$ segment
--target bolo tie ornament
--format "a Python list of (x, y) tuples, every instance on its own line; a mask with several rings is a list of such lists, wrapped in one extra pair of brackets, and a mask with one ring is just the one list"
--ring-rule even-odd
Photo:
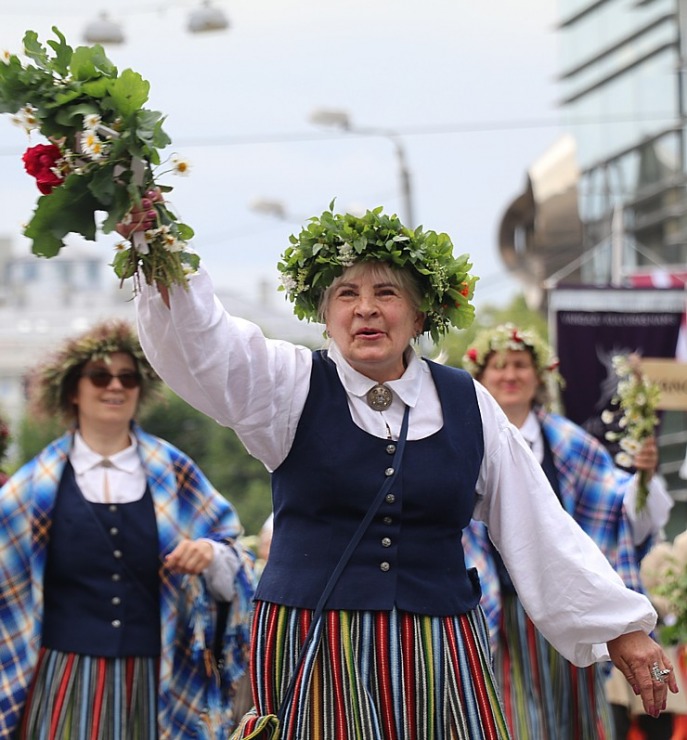
[(392, 392), (388, 387), (382, 384), (377, 384), (369, 390), (366, 396), (367, 403), (373, 410), (380, 411), (384, 411), (389, 408), (392, 402)]

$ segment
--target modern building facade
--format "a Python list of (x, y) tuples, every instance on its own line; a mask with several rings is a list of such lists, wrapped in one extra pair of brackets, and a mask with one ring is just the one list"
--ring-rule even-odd
[[(642, 311), (657, 312), (669, 291), (657, 291), (641, 305), (638, 288), (670, 288), (678, 315), (685, 303), (681, 296), (687, 277), (687, 155), (686, 128), (687, 0), (559, 0), (558, 46), (560, 50), (559, 105), (565, 135), (528, 168), (524, 192), (506, 207), (499, 232), (499, 247), (504, 263), (521, 281), (530, 306), (549, 313), (551, 327), (555, 326), (562, 294), (572, 287), (569, 310), (584, 311), (581, 286), (592, 286), (589, 292), (611, 288), (620, 295), (624, 290), (624, 314), (641, 318)], [(678, 504), (671, 519), (682, 530), (687, 513), (687, 483), (678, 474), (684, 460), (687, 437), (687, 411), (671, 411), (664, 414), (660, 432), (661, 469)], [(591, 361), (598, 347), (579, 348), (578, 355)]]
[(546, 309), (546, 287), (561, 281), (600, 285), (640, 284), (650, 272), (679, 276), (670, 282), (673, 287), (683, 285), (687, 253), (687, 158), (685, 136), (685, 87), (687, 0), (559, 0), (560, 22), (557, 31), (561, 56), (559, 76), (561, 118), (566, 134), (528, 170), (525, 190), (505, 211), (499, 233), (499, 246), (504, 263), (521, 279), (533, 306)]
[(564, 127), (575, 137), (579, 170), (578, 199), (583, 231), (582, 253), (591, 257), (582, 264), (581, 282), (601, 284), (620, 281), (633, 272), (641, 273), (658, 266), (681, 272), (687, 262), (687, 218), (685, 132), (685, 29), (687, 5), (683, 0), (560, 0), (561, 100)]

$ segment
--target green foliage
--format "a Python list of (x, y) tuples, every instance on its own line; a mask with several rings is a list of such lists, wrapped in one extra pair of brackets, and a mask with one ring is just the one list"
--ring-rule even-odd
[(297, 236), (290, 236), (291, 246), (287, 247), (278, 265), (282, 278), (281, 290), (285, 290), (289, 299), (294, 303), (294, 311), (300, 319), (317, 320), (320, 301), (325, 289), (347, 268), (358, 262), (376, 261), (409, 270), (418, 281), (423, 299), (420, 309), (427, 315), (425, 328), (436, 341), (452, 327), (464, 328), (470, 325), (474, 317), (474, 308), (470, 302), (477, 278), (468, 274), (472, 266), (467, 255), (453, 257), (453, 246), (448, 234), (406, 228), (397, 217), (383, 214), (380, 206), (360, 217), (349, 214), (334, 214), (331, 207), (319, 217), (313, 217)]
[(63, 434), (66, 430), (56, 417), (52, 419), (47, 419), (28, 414), (21, 419), (16, 440), (18, 451), (16, 463), (17, 468), (30, 460), (51, 442)]
[(188, 454), (198, 465), (212, 483), (236, 508), (247, 535), (257, 534), (271, 510), (271, 497), (270, 476), (260, 461), (250, 456), (232, 430), (221, 426), (205, 415), (194, 409), (169, 390), (163, 401), (146, 407), (139, 416), (140, 425), (147, 431), (166, 440)]
[(522, 295), (517, 295), (508, 306), (502, 308), (491, 306), (485, 306), (476, 317), (474, 324), (462, 332), (450, 332), (438, 347), (446, 357), (446, 364), (458, 367), (462, 367), (462, 359), (466, 351), (480, 332), (488, 328), (509, 322), (516, 324), (520, 329), (532, 329), (545, 340), (548, 336), (547, 323), (543, 315), (528, 308)]
[[(143, 198), (161, 188), (156, 182), (153, 167), (161, 162), (159, 150), (172, 141), (162, 129), (163, 114), (143, 108), (148, 99), (150, 84), (137, 73), (127, 68), (120, 75), (99, 44), (72, 49), (57, 28), (52, 28), (57, 39), (46, 42), (49, 49), (40, 43), (34, 31), (27, 31), (24, 37), (24, 52), (30, 62), (24, 66), (16, 54), (0, 61), (0, 113), (14, 113), (14, 120), (28, 132), (37, 129), (59, 149), (60, 156), (53, 163), (40, 165), (34, 163), (32, 172), (42, 193), (25, 233), (31, 240), (34, 253), (48, 257), (54, 256), (63, 248), (68, 233), (78, 233), (88, 240), (96, 239), (96, 213), (103, 210), (107, 215), (102, 227), (105, 233), (110, 233)], [(141, 271), (147, 283), (186, 284), (186, 272), (197, 268), (200, 258), (186, 250), (186, 242), (194, 232), (181, 222), (158, 197), (151, 206), (155, 214), (150, 226), (135, 244), (124, 245), (112, 263), (118, 277), (125, 279)]]

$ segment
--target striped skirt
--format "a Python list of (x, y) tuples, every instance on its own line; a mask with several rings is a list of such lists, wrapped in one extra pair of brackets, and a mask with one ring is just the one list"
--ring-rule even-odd
[(30, 740), (154, 740), (157, 736), (157, 694), (158, 658), (102, 658), (55, 651), (42, 648), (25, 707), (19, 738)]
[(494, 663), (494, 668), (510, 730), (515, 738), (530, 738), (538, 740), (610, 740), (614, 737), (611, 712), (604, 690), (606, 677), (600, 664), (579, 669), (561, 656), (536, 629), (516, 596), (508, 595), (503, 598), (501, 628)]
[[(509, 737), (492, 673), (486, 623), (480, 609), (457, 617), (431, 617), (402, 612), (326, 611), (299, 674), (291, 703), (284, 713), (283, 740), (501, 740)], [(259, 714), (276, 713), (286, 690), (313, 612), (257, 601), (253, 624), (253, 661), (251, 667), (253, 697)]]

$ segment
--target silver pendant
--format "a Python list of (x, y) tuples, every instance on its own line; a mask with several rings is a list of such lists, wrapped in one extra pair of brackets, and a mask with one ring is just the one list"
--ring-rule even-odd
[(390, 389), (384, 385), (380, 384), (377, 384), (368, 391), (366, 398), (368, 405), (373, 409), (377, 411), (383, 411), (389, 408), (392, 402), (392, 393)]

